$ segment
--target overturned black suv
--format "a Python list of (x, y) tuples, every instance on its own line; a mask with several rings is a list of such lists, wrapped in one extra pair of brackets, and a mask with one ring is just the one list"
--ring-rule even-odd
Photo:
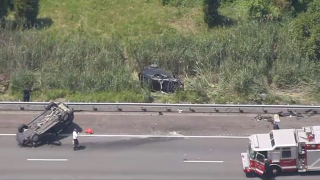
[(157, 67), (159, 66), (156, 65), (151, 65), (147, 67), (146, 67), (138, 74), (140, 82), (144, 85), (147, 85), (151, 91), (160, 91), (168, 93), (174, 93), (177, 89), (182, 90), (184, 89), (184, 85), (182, 81), (178, 78), (163, 69)]

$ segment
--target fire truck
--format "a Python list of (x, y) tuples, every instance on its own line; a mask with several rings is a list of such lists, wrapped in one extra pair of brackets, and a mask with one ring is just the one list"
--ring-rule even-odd
[(320, 126), (311, 126), (309, 127), (303, 127), (300, 129), (284, 129), (272, 130), (271, 132), (263, 134), (254, 134), (249, 137), (249, 142), (247, 152), (241, 154), (243, 169), (247, 177), (253, 177), (257, 174), (262, 176), (266, 175), (266, 170), (276, 176), (280, 175), (283, 172), (299, 172), (320, 171)]

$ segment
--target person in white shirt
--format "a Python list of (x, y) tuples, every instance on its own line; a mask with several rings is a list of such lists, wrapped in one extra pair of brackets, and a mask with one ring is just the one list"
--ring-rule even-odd
[(73, 149), (76, 150), (77, 150), (77, 149), (79, 145), (78, 137), (79, 131), (78, 133), (76, 129), (74, 129), (73, 134), (73, 143), (74, 145)]

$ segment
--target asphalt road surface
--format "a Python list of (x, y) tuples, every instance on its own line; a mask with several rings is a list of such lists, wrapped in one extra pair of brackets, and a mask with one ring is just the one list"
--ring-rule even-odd
[[(35, 180), (40, 179), (81, 179), (85, 180), (94, 179), (168, 179), (172, 180), (181, 179), (242, 180), (247, 179), (242, 171), (240, 153), (246, 151), (248, 139), (204, 138), (135, 138), (95, 137), (80, 137), (79, 141), (83, 148), (76, 152), (72, 150), (72, 141), (70, 137), (60, 137), (61, 145), (46, 145), (36, 148), (19, 148), (12, 134), (16, 133), (18, 125), (22, 123), (26, 124), (39, 113), (17, 112), (0, 112), (0, 119), (0, 176), (0, 180), (23, 179)], [(262, 121), (258, 122), (251, 120), (253, 115), (238, 116), (234, 115), (189, 115), (180, 114), (172, 115), (142, 114), (138, 115), (129, 114), (81, 113), (75, 115), (75, 127), (84, 129), (89, 128), (95, 129), (95, 134), (126, 134), (130, 135), (139, 134), (161, 134), (166, 135), (172, 132), (176, 132), (182, 135), (214, 136), (221, 135), (227, 136), (248, 135), (252, 133), (262, 133), (269, 132), (272, 127), (269, 123)], [(280, 128), (298, 127), (318, 124), (317, 116), (307, 119), (281, 118)], [(276, 180), (295, 179), (319, 179), (319, 174), (308, 174), (304, 176), (293, 174), (286, 176), (277, 177)], [(261, 179), (255, 176), (254, 180)]]
[[(188, 180), (202, 179), (221, 180), (242, 180), (247, 179), (242, 171), (242, 167), (240, 163), (240, 153), (246, 149), (247, 139), (196, 139), (174, 138), (117, 138), (95, 137), (83, 137), (79, 140), (84, 149), (77, 151), (73, 151), (70, 137), (61, 141), (61, 146), (51, 145), (45, 145), (34, 149), (17, 147), (13, 137), (9, 136), (2, 136), (0, 139), (1, 146), (0, 151), (0, 180), (23, 179), (38, 180), (49, 179), (59, 179), (63, 180), (80, 179), (86, 180), (95, 179), (135, 179), (139, 180), (162, 179), (174, 180), (179, 179)], [(277, 177), (277, 180), (294, 179), (318, 180), (320, 176), (312, 176), (315, 174), (309, 174), (306, 176), (296, 175)], [(254, 180), (262, 179), (255, 176)]]
[[(212, 135), (222, 135), (245, 136), (255, 133), (260, 133), (269, 132), (272, 128), (271, 123), (264, 121), (259, 121), (252, 120), (255, 115), (242, 115), (232, 114), (228, 115), (192, 114), (175, 114), (159, 115), (155, 113), (147, 113), (143, 114), (137, 113), (89, 113), (75, 113), (75, 124), (69, 128), (68, 133), (75, 127), (83, 130), (90, 128), (94, 130), (95, 134), (162, 134), (166, 135), (172, 132), (176, 132), (183, 135)], [(19, 124), (27, 124), (40, 113), (38, 112), (23, 112), (0, 112), (0, 134), (11, 133), (16, 133)], [(280, 128), (299, 128), (303, 126), (315, 125), (319, 125), (320, 119), (319, 115), (308, 118), (302, 118), (298, 120), (295, 118), (281, 118)]]

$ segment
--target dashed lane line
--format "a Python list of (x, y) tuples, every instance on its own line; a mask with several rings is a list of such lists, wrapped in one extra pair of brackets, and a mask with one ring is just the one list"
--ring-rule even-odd
[(68, 159), (27, 159), (27, 161), (56, 161), (54, 162), (59, 161), (68, 161)]

